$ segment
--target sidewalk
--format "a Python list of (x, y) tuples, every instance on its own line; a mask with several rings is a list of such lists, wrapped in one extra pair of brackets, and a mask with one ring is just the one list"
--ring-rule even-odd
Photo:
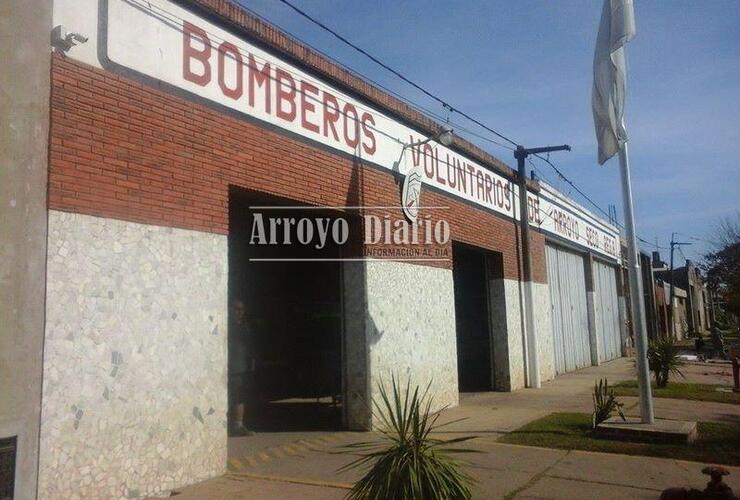
[[(708, 478), (700, 473), (704, 464), (664, 459), (526, 447), (493, 443), (475, 447), (486, 451), (471, 461), (470, 471), (478, 481), (474, 491), (475, 498), (560, 499), (628, 498), (633, 499), (656, 499), (663, 489), (676, 486), (704, 488)], [(354, 475), (335, 473), (336, 468), (347, 461), (347, 457), (314, 451), (302, 457), (286, 458), (248, 472), (236, 472), (186, 488), (178, 495), (178, 499), (263, 499), (267, 498), (292, 499), (340, 499), (347, 493)], [(740, 467), (727, 467), (732, 472), (727, 481), (735, 492), (740, 491)]]
[[(633, 377), (634, 369), (630, 360), (622, 359), (604, 365), (561, 376), (537, 390), (527, 389), (510, 393), (463, 394), (460, 407), (446, 411), (443, 418), (448, 421), (460, 418), (467, 419), (445, 428), (445, 434), (451, 437), (459, 433), (479, 435), (470, 446), (483, 453), (466, 456), (471, 464), (469, 471), (478, 481), (475, 491), (475, 498), (549, 498), (553, 499), (632, 498), (658, 498), (660, 491), (668, 487), (689, 486), (703, 489), (708, 478), (700, 473), (703, 464), (665, 459), (527, 447), (496, 443), (499, 436), (554, 411), (591, 412), (591, 392), (595, 378), (606, 377), (613, 383)], [(371, 433), (334, 432), (306, 432), (302, 433), (263, 433), (255, 436), (230, 440), (229, 474), (182, 489), (177, 497), (183, 499), (225, 499), (306, 498), (325, 499), (342, 498), (360, 474), (356, 471), (338, 474), (337, 469), (354, 458), (337, 452), (340, 446), (373, 438)], [(740, 422), (740, 408), (731, 405), (662, 399), (655, 399), (658, 417), (685, 418), (690, 415), (699, 420)], [(736, 493), (740, 492), (740, 467), (727, 467), (732, 472), (727, 481)], [(629, 413), (638, 414), (636, 398), (624, 398)]]

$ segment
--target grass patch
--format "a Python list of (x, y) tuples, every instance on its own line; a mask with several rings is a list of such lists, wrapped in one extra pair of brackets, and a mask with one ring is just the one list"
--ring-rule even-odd
[[(707, 384), (686, 383), (678, 382), (669, 382), (668, 386), (664, 388), (657, 388), (654, 383), (651, 384), (654, 397), (682, 399), (726, 403), (731, 404), (740, 404), (740, 393), (716, 391), (718, 387), (730, 388), (732, 387)], [(621, 382), (613, 386), (614, 392), (616, 396), (639, 396), (639, 390), (636, 380), (627, 381)]]
[(725, 424), (699, 422), (698, 427), (699, 436), (696, 443), (689, 445), (638, 443), (591, 438), (591, 415), (581, 413), (554, 413), (530, 423), (500, 438), (498, 442), (513, 444), (561, 449), (589, 451), (670, 458), (717, 464), (740, 465), (740, 426)]

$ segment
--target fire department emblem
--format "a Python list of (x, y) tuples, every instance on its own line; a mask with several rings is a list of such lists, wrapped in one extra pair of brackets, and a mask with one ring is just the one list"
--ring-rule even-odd
[(420, 204), (420, 197), (422, 185), (422, 176), (419, 168), (412, 168), (407, 174), (404, 180), (402, 191), (402, 206), (404, 214), (411, 223), (415, 223), (418, 216)]

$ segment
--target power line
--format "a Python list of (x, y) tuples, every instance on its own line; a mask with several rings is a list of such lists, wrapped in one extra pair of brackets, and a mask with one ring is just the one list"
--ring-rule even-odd
[(514, 148), (490, 138), (477, 133), (464, 126), (458, 122), (453, 121), (422, 105), (415, 102), (353, 67), (338, 60), (334, 57), (314, 45), (299, 37), (283, 26), (273, 20), (269, 20), (255, 11), (244, 5), (239, 5), (255, 17), (275, 26), (296, 40), (359, 78), (368, 82), (397, 98), (412, 108), (428, 117), (438, 121), (444, 121), (453, 127), (456, 133), (462, 131), (469, 135), (497, 146), (510, 151), (514, 151)]
[[(256, 17), (268, 23), (273, 24), (301, 43), (309, 47), (318, 53), (362, 79), (366, 80), (398, 98), (414, 109), (434, 120), (447, 122), (459, 133), (460, 131), (513, 152), (513, 148), (490, 138), (476, 133), (460, 124), (438, 114), (427, 108), (416, 103), (392, 90), (354, 69), (345, 65), (326, 53), (296, 36), (284, 28), (265, 18), (247, 7), (240, 6)], [(152, 12), (155, 8), (161, 12), (160, 16), (174, 29), (182, 31), (177, 22), (172, 23), (173, 19), (177, 21), (185, 21), (182, 17), (167, 10), (150, 4), (144, 0), (128, 0), (133, 3)], [(385, 136), (401, 142), (398, 138), (393, 138), (376, 127), (366, 125), (370, 128)], [(222, 42), (226, 41), (214, 33), (206, 31), (211, 39)], [(316, 98), (297, 89), (297, 92), (309, 99), (321, 104)], [(311, 83), (320, 88), (324, 86), (323, 82), (314, 79)], [(263, 63), (268, 61), (252, 53), (256, 61)], [(357, 109), (363, 111), (372, 111), (355, 103)], [(238, 63), (231, 54), (226, 56)], [(340, 96), (336, 96), (339, 101), (343, 102)], [(345, 115), (347, 114), (339, 110), (340, 114)], [(274, 81), (274, 76), (269, 78)], [(138, 2), (145, 2), (146, 5)]]
[[(355, 44), (331, 28), (287, 0), (278, 0), (282, 3), (303, 17), (329, 33), (350, 47), (367, 57), (374, 62), (407, 83), (439, 103), (451, 112), (459, 114), (474, 123), (514, 146), (519, 146), (517, 142), (488, 126), (464, 112), (452, 106), (444, 100), (408, 78), (398, 71), (383, 62), (364, 49)], [(609, 220), (609, 214), (587, 195), (566, 176), (547, 158), (537, 155), (533, 155), (549, 164), (556, 172), (561, 179), (567, 183)], [(638, 236), (638, 240), (659, 249), (667, 249)], [(473, 135), (485, 140), (491, 140), (467, 131)], [(623, 225), (615, 221), (618, 226), (624, 229)], [(493, 141), (494, 144), (502, 145)]]
[[(568, 184), (574, 189), (603, 215), (610, 219), (609, 214), (568, 178), (563, 174), (561, 170), (554, 165), (549, 159), (538, 154), (532, 156), (535, 156), (549, 165), (554, 169), (559, 178), (566, 182)], [(637, 239), (641, 242), (657, 249), (665, 250), (669, 250), (669, 248), (660, 246), (641, 237), (637, 236)], [(617, 220), (615, 220), (615, 224), (620, 228), (624, 229), (624, 225)]]
[[(518, 146), (516, 142), (482, 123), (464, 112), (454, 108), (445, 101), (423, 88), (348, 40), (316, 19), (306, 13), (286, 0), (279, 0), (299, 14), (317, 25), (362, 54), (441, 104), (449, 111), (460, 115), (513, 145)], [(445, 121), (473, 136), (511, 151), (515, 149), (495, 140), (481, 135), (443, 117), (384, 86), (353, 69), (346, 66), (324, 52), (316, 48), (280, 27), (284, 31), (301, 43), (311, 48), (320, 54), (356, 75), (370, 82), (395, 96), (413, 108), (440, 121)], [(560, 178), (566, 182), (608, 219), (609, 215), (604, 210), (569, 179), (547, 158), (535, 153), (535, 156), (544, 161), (554, 169)], [(253, 15), (274, 25), (273, 21), (268, 21), (250, 9), (241, 5)], [(640, 241), (659, 249), (666, 249), (641, 238), (637, 237)], [(530, 160), (532, 166), (544, 179), (549, 181)], [(175, 15), (160, 8), (160, 10), (179, 20), (183, 19)], [(387, 135), (376, 127), (370, 127), (383, 135)], [(615, 221), (618, 226), (624, 228), (619, 222)]]
[(548, 184), (553, 185), (555, 184), (535, 165), (535, 163), (529, 158), (527, 158), (527, 161), (532, 168), (536, 173), (537, 176), (545, 180)]
[[(293, 4), (287, 0), (278, 0), (304, 18), (315, 24), (358, 52), (364, 55), (380, 66), (387, 70), (441, 104), (447, 109), (457, 113), (501, 138), (507, 141), (515, 147), (520, 144), (496, 131), (460, 110), (453, 107), (444, 100), (425, 89), (402, 74), (381, 61), (364, 49), (358, 46), (331, 28)], [(546, 162), (555, 170), (559, 177), (565, 181), (595, 207), (605, 216), (609, 219), (609, 214), (607, 213), (558, 169), (549, 159), (545, 158), (538, 154), (534, 154), (540, 159)], [(484, 140), (492, 140), (468, 131), (470, 133)], [(370, 81), (379, 86), (385, 90), (389, 90), (374, 82)], [(503, 146), (495, 141), (491, 141), (496, 145)], [(398, 94), (391, 91), (394, 95), (398, 96)]]
[(455, 108), (442, 99), (411, 80), (398, 71), (387, 65), (365, 50), (350, 41), (343, 36), (308, 14), (287, 0), (278, 0), (302, 16), (331, 34), (346, 44), (367, 57), (377, 64), (398, 77), (402, 80), (441, 104), (451, 112), (457, 113), (509, 143), (515, 147), (519, 144), (499, 132), (477, 120), (461, 110)]
[[(159, 15), (161, 21), (162, 20), (172, 28), (176, 30), (181, 30), (179, 23), (173, 21), (173, 20), (184, 21), (184, 19), (160, 7), (156, 7), (161, 13)], [(421, 156), (433, 158), (440, 163), (447, 166), (454, 166), (452, 163), (438, 158), (422, 149), (418, 152)], [(377, 126), (367, 125), (373, 130), (399, 143), (404, 143), (401, 139), (392, 136), (381, 130)], [(514, 148), (501, 144), (494, 140), (477, 134), (471, 131), (467, 131), (471, 134), (498, 145), (502, 147), (513, 151)], [(508, 186), (507, 188), (508, 192), (512, 195), (512, 203), (515, 204), (519, 196), (518, 191), (514, 189), (508, 190)], [(295, 91), (309, 99), (319, 102), (317, 98), (298, 89)], [(543, 178), (549, 182), (549, 180), (537, 167), (529, 158), (528, 160), (530, 164)], [(219, 41), (225, 41), (217, 35), (209, 31), (205, 31), (211, 39)], [(558, 222), (549, 214), (540, 210), (539, 213), (552, 220)], [(267, 62), (266, 60), (258, 56), (254, 56), (258, 62)], [(278, 81), (271, 74), (268, 78), (274, 81)], [(411, 106), (418, 106), (411, 101), (408, 101)], [(148, 10), (152, 11), (154, 6), (149, 5)], [(145, 0), (130, 0), (133, 2), (143, 1)], [(586, 238), (579, 233), (578, 233), (579, 237)], [(358, 109), (362, 110), (364, 108), (357, 106)], [(315, 85), (320, 86), (317, 80)], [(346, 114), (341, 111), (338, 112), (341, 114)], [(242, 64), (247, 65), (243, 61)], [(431, 110), (430, 114), (434, 114)], [(439, 117), (440, 121), (443, 117)], [(298, 40), (298, 37), (293, 37)], [(237, 63), (236, 59), (232, 58)], [(467, 190), (463, 191), (467, 193)], [(328, 55), (327, 57), (331, 59)]]
[(699, 238), (694, 236), (688, 235), (684, 233), (676, 233), (682, 235), (686, 237), (691, 240), (695, 241), (712, 245), (714, 243), (708, 240), (703, 238)]
[(605, 211), (594, 201), (579, 188), (568, 178), (563, 174), (561, 170), (557, 167), (547, 158), (539, 154), (532, 155), (538, 158), (546, 163), (551, 166), (558, 176), (560, 178), (568, 184), (574, 189), (589, 202), (603, 215), (609, 219), (609, 214)]

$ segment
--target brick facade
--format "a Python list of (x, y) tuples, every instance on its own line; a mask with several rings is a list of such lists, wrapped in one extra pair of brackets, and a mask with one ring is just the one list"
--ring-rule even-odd
[[(271, 25), (254, 16), (240, 6), (229, 0), (185, 0), (185, 4), (190, 4), (200, 9), (205, 13), (217, 18), (226, 25), (230, 25), (236, 30), (254, 40), (265, 44), (285, 58), (296, 62), (300, 65), (309, 69), (318, 76), (377, 106), (429, 135), (436, 133), (440, 128), (440, 124), (420, 113), (403, 102), (381, 90), (350, 71), (336, 64), (320, 54)], [(510, 177), (517, 174), (502, 161), (461, 138), (455, 136), (453, 144), (455, 148), (506, 177)], [(528, 183), (536, 190), (537, 183), (528, 179)]]
[[(393, 206), (399, 203), (399, 179), (391, 173), (358, 164), (356, 159), (314, 146), (289, 134), (219, 112), (209, 107), (117, 75), (54, 55), (52, 66), (52, 107), (49, 184), (49, 207), (58, 210), (223, 234), (228, 233), (229, 186), (266, 193), (313, 205), (356, 205)], [(517, 223), (456, 199), (425, 188), (423, 205), (451, 207), (430, 216), (441, 215), (450, 223), (452, 239), (502, 253), (505, 278), (518, 279), (519, 267)], [(543, 235), (534, 230), (532, 243), (534, 281), (546, 282)], [(401, 218), (400, 211), (389, 213), (393, 219)]]

